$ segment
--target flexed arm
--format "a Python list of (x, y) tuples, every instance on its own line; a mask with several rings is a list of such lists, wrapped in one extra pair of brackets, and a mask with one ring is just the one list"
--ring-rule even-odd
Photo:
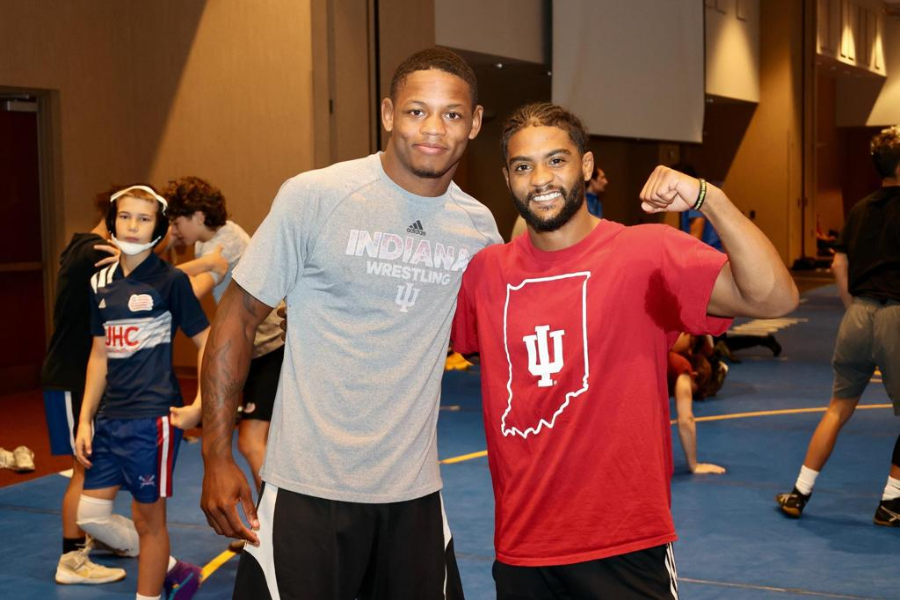
[[(705, 200), (699, 209), (715, 228), (726, 250), (729, 261), (722, 270), (716, 282), (707, 310), (709, 314), (724, 316), (778, 317), (796, 308), (799, 300), (798, 290), (777, 251), (762, 231), (743, 215), (718, 187), (707, 183)], [(644, 210), (648, 212), (682, 212), (692, 207), (699, 197), (701, 186), (698, 179), (660, 165), (649, 178), (641, 193)]]
[(240, 502), (251, 528), (259, 528), (250, 488), (245, 476), (234, 460), (232, 453), (232, 434), (240, 396), (248, 372), (256, 329), (271, 311), (271, 307), (257, 300), (233, 281), (221, 299), (204, 351), (201, 374), (203, 421), (204, 427), (202, 450), (205, 468), (201, 504), (209, 523), (218, 534), (245, 539), (255, 545), (259, 544), (256, 535), (244, 525), (237, 512), (236, 504)]

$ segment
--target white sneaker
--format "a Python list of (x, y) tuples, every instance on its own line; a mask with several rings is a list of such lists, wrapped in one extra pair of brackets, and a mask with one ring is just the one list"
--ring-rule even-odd
[(15, 469), (16, 462), (14, 457), (13, 452), (0, 447), (0, 469)]
[(12, 452), (15, 463), (14, 469), (18, 472), (30, 472), (35, 470), (34, 456), (34, 452), (25, 446), (19, 446)]
[(89, 558), (90, 545), (82, 549), (69, 552), (60, 556), (55, 578), (57, 584), (100, 584), (118, 581), (127, 577), (124, 569), (107, 567), (91, 562)]

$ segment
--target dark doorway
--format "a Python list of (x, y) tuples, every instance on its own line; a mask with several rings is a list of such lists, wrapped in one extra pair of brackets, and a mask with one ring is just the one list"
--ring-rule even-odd
[(46, 338), (41, 216), (37, 102), (29, 99), (5, 99), (0, 96), (0, 212), (3, 216), (3, 231), (0, 237), (0, 312), (3, 316), (3, 324), (0, 328), (0, 395), (40, 387), (40, 371), (45, 349)]

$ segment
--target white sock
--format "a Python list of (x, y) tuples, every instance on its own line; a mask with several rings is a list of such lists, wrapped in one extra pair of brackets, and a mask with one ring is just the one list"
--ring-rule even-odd
[(797, 480), (795, 486), (803, 495), (808, 495), (812, 492), (816, 479), (820, 472), (807, 468), (806, 466), (802, 466)]
[(177, 563), (177, 561), (174, 557), (170, 555), (167, 568), (167, 573), (171, 571)]
[(142, 595), (138, 593), (136, 595), (136, 600), (161, 600), (161, 595), (151, 596), (153, 597), (147, 596)]
[(889, 476), (883, 493), (882, 500), (885, 501), (900, 498), (900, 480)]

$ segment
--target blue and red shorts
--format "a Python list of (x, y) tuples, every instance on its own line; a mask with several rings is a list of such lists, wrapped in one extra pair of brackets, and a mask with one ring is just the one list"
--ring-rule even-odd
[(86, 470), (84, 489), (89, 490), (120, 486), (129, 490), (136, 501), (142, 503), (155, 503), (158, 499), (172, 496), (174, 468), (183, 432), (171, 424), (168, 416), (149, 418), (127, 419), (114, 419), (98, 416), (95, 421), (91, 457), (92, 467)]

